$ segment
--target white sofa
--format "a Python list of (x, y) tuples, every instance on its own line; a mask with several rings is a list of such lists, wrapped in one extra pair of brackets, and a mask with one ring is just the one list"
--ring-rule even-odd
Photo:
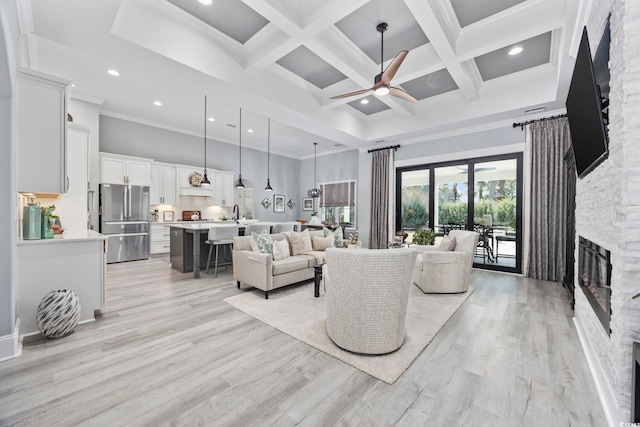
[[(237, 282), (238, 289), (243, 284), (249, 285), (263, 291), (267, 300), (269, 291), (285, 286), (314, 278), (314, 267), (326, 263), (326, 256), (324, 251), (313, 251), (306, 254), (291, 256), (282, 260), (274, 261), (272, 255), (252, 251), (251, 244), (252, 236), (235, 236), (232, 254), (233, 260), (233, 277)], [(286, 239), (285, 233), (270, 234), (274, 241)], [(324, 236), (323, 230), (309, 232), (311, 236)]]

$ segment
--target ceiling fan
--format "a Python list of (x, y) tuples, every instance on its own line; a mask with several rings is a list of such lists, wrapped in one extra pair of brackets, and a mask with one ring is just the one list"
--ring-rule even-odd
[(374, 84), (371, 88), (330, 97), (330, 99), (335, 99), (348, 97), (363, 94), (372, 91), (379, 96), (390, 94), (413, 103), (418, 102), (415, 98), (402, 89), (390, 85), (391, 80), (394, 76), (408, 53), (407, 49), (400, 51), (383, 72), (382, 68), (384, 60), (383, 47), (384, 33), (388, 27), (388, 23), (381, 23), (376, 26), (377, 31), (381, 33), (381, 73), (375, 76)]

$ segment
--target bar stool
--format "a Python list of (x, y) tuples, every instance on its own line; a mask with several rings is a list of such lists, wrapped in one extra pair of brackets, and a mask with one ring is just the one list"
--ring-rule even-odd
[(255, 224), (250, 224), (246, 226), (244, 234), (246, 236), (251, 236), (251, 233), (254, 232), (257, 234), (261, 234), (262, 232), (266, 230), (269, 235), (270, 233), (271, 226), (270, 224), (260, 223), (253, 223)]
[[(208, 239), (204, 242), (210, 246), (208, 256), (206, 273), (208, 274), (210, 265), (213, 248), (215, 247), (214, 277), (217, 277), (219, 247), (223, 245), (223, 250), (227, 247), (232, 247), (233, 243), (233, 237), (238, 236), (239, 225), (222, 225), (220, 226), (216, 226), (209, 228), (208, 235)], [(230, 264), (229, 262), (224, 264), (225, 266)]]

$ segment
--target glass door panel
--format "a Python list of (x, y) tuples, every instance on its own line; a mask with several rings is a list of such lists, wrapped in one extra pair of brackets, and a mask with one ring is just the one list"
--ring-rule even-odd
[(519, 233), (517, 226), (517, 200), (519, 196), (517, 192), (517, 159), (512, 159), (474, 163), (474, 182), (473, 215), (474, 229), (481, 234), (479, 248), (473, 261), (477, 264), (484, 264), (509, 268), (515, 268), (518, 255), (517, 237)]
[(438, 167), (434, 167), (435, 183), (435, 190), (434, 199), (436, 216), (434, 226), (440, 236), (447, 233), (452, 229), (467, 229), (468, 205), (468, 184), (469, 180), (467, 163), (462, 165)]
[(401, 223), (399, 228), (408, 234), (406, 241), (411, 242), (414, 232), (420, 228), (429, 228), (429, 181), (430, 173), (429, 169), (422, 169), (413, 171), (403, 171), (401, 175)]

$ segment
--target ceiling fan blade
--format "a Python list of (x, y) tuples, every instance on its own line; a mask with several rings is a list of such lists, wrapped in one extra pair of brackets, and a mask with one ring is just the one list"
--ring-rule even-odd
[(333, 96), (329, 98), (331, 99), (336, 99), (349, 97), (358, 95), (366, 93), (372, 90), (374, 88), (368, 88), (370, 89), (365, 89), (357, 91), (339, 95)]
[(382, 74), (380, 81), (385, 84), (389, 85), (391, 80), (395, 75), (400, 66), (407, 55), (409, 51), (405, 50), (401, 50), (396, 56)]
[(414, 103), (418, 102), (415, 98), (402, 89), (395, 87), (391, 87), (389, 93), (392, 95), (408, 101)]

